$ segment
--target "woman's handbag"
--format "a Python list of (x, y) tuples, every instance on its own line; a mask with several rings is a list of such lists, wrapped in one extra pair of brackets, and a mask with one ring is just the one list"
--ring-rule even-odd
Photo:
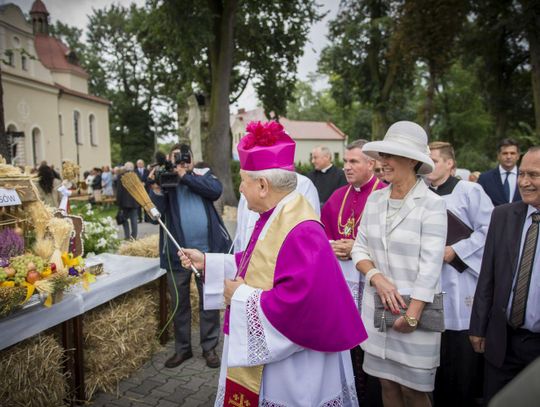
[(122, 209), (119, 209), (116, 215), (116, 221), (118, 225), (121, 225), (125, 223), (126, 219), (125, 215)]
[[(418, 323), (418, 329), (437, 332), (442, 332), (445, 330), (443, 304), (443, 293), (439, 293), (435, 295), (432, 303), (426, 303)], [(374, 324), (375, 328), (379, 328), (379, 332), (385, 332), (387, 328), (392, 327), (395, 321), (401, 316), (405, 314), (406, 310), (400, 309), (400, 315), (395, 315), (389, 310), (385, 310), (385, 307), (381, 300), (379, 295), (375, 293), (374, 298), (375, 305), (374, 316)], [(409, 306), (411, 299), (409, 295), (402, 295), (404, 302)]]

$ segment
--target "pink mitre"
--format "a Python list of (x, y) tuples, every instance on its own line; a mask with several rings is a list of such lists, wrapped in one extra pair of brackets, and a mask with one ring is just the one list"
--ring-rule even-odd
[(256, 171), (268, 169), (282, 169), (290, 171), (295, 171), (294, 162), (295, 142), (285, 131), (282, 125), (277, 122), (273, 121), (262, 123), (259, 121), (247, 123), (246, 134), (240, 141), (237, 148), (239, 155), (241, 169), (249, 171)]

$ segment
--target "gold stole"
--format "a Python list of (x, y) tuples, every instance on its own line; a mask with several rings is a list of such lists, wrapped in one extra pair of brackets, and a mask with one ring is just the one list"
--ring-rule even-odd
[[(257, 241), (245, 276), (245, 281), (249, 286), (269, 291), (273, 286), (275, 268), (279, 251), (285, 239), (292, 229), (302, 222), (312, 220), (319, 222), (318, 218), (310, 204), (299, 194), (290, 201), (284, 204), (280, 211), (274, 218), (263, 239)], [(246, 400), (248, 395), (242, 394), (239, 388), (245, 388), (258, 396), (262, 379), (264, 365), (248, 367), (236, 367), (227, 369), (227, 382), (232, 381), (234, 386), (234, 393), (226, 391), (224, 406), (239, 406), (239, 400)], [(232, 394), (234, 398), (227, 397)]]

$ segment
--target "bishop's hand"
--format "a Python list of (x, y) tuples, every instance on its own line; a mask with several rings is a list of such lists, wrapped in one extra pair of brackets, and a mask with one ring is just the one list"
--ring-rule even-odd
[(245, 283), (243, 279), (241, 277), (237, 277), (235, 280), (225, 279), (224, 282), (224, 292), (225, 304), (230, 306), (232, 297), (239, 286)]
[(342, 260), (346, 260), (350, 259), (350, 255), (354, 244), (354, 239), (341, 239), (339, 240), (331, 241), (330, 243), (335, 254), (338, 259)]

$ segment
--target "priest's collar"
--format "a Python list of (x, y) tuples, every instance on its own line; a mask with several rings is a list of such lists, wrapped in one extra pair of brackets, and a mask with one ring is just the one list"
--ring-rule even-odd
[(352, 185), (353, 189), (357, 192), (361, 192), (364, 189), (368, 187), (371, 187), (372, 183), (372, 182), (375, 177), (373, 174), (370, 179), (365, 183), (359, 187)]
[(454, 188), (460, 180), (454, 176), (450, 176), (446, 181), (437, 187), (432, 186), (428, 187), (437, 194), (441, 196), (448, 195), (452, 193)]
[(331, 168), (333, 164), (331, 164), (325, 168), (321, 169), (320, 172), (325, 173)]
[(259, 221), (267, 221), (270, 217), (274, 211), (276, 207), (274, 207), (264, 212), (259, 215)]

